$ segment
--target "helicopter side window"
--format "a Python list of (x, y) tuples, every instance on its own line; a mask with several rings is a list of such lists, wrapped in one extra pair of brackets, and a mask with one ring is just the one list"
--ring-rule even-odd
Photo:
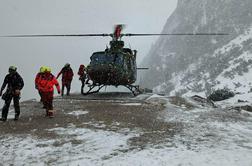
[(131, 49), (127, 48), (124, 48), (124, 51), (130, 54), (133, 54)]

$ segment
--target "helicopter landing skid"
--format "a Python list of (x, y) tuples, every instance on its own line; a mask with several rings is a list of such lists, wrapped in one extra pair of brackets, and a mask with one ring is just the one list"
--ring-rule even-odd
[[(89, 88), (90, 89), (86, 92), (81, 92), (82, 95), (87, 95), (97, 93), (106, 85), (90, 85)], [(142, 93), (139, 87), (140, 86), (134, 85), (123, 85), (130, 90), (134, 96), (136, 96), (140, 94), (141, 93)], [(92, 90), (95, 88), (98, 87), (98, 89), (96, 90)]]
[(125, 87), (129, 89), (132, 93), (135, 97), (136, 96), (140, 94), (141, 93), (142, 93), (138, 85), (125, 85)]
[[(100, 91), (100, 89), (102, 89), (104, 87), (104, 85), (91, 85), (89, 86), (89, 90), (87, 92), (81, 92), (82, 93), (82, 95), (89, 95), (89, 94), (98, 93)], [(93, 90), (95, 87), (98, 87), (98, 89), (97, 90)], [(92, 90), (93, 90), (93, 91)]]

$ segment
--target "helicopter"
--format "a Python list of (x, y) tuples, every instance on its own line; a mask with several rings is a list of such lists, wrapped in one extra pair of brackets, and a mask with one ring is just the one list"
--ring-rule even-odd
[(136, 96), (144, 91), (138, 85), (134, 85), (137, 79), (137, 70), (146, 70), (149, 68), (137, 68), (136, 59), (137, 51), (129, 48), (124, 47), (124, 42), (121, 37), (140, 36), (159, 36), (176, 35), (180, 36), (185, 35), (229, 35), (224, 33), (177, 33), (163, 34), (165, 33), (157, 34), (150, 34), (145, 33), (141, 34), (137, 34), (127, 33), (123, 34), (122, 31), (125, 25), (123, 24), (116, 24), (114, 30), (114, 32), (109, 34), (108, 33), (98, 34), (82, 34), (48, 35), (16, 35), (0, 36), (3, 37), (64, 37), (98, 37), (96, 36), (108, 37), (106, 36), (113, 38), (110, 42), (110, 47), (108, 47), (103, 51), (98, 51), (93, 53), (90, 58), (90, 64), (87, 66), (86, 71), (88, 78), (92, 83), (87, 85), (89, 89), (86, 92), (82, 91), (81, 94), (86, 95), (94, 93), (98, 93), (103, 87), (108, 86), (113, 86), (117, 87), (119, 86), (123, 86), (129, 89), (135, 97)]

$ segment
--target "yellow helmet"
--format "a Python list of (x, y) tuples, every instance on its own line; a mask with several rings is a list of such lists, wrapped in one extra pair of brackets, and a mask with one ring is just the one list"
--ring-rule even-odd
[(43, 67), (40, 67), (40, 73), (44, 73), (46, 71), (46, 67), (45, 66), (41, 66)]
[(49, 67), (45, 67), (45, 72), (47, 72), (51, 73), (52, 69)]

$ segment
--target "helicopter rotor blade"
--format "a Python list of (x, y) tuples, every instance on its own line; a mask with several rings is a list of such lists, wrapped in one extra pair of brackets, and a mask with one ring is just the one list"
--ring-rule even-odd
[[(37, 34), (33, 34), (29, 35), (10, 35), (0, 36), (1, 37), (8, 37), (21, 38), (38, 37), (93, 37), (100, 36), (105, 37), (107, 36), (114, 37), (114, 34), (63, 34), (65, 35), (59, 34), (53, 35), (47, 34), (43, 35)], [(121, 37), (126, 36), (130, 37), (131, 36), (209, 36), (226, 35), (230, 35), (227, 33), (179, 33), (161, 34), (136, 34), (128, 33), (126, 34), (120, 34)]]
[(135, 34), (130, 33), (126, 34), (121, 34), (124, 36), (210, 36), (225, 35), (230, 35), (227, 33), (177, 33), (161, 34)]
[(22, 37), (20, 38), (25, 37), (90, 37), (101, 36), (105, 37), (106, 36), (111, 36), (111, 38), (113, 34), (73, 34), (57, 35), (58, 34), (54, 35), (39, 35), (33, 34), (35, 35), (12, 35), (0, 36), (1, 37), (18, 37), (16, 38)]

